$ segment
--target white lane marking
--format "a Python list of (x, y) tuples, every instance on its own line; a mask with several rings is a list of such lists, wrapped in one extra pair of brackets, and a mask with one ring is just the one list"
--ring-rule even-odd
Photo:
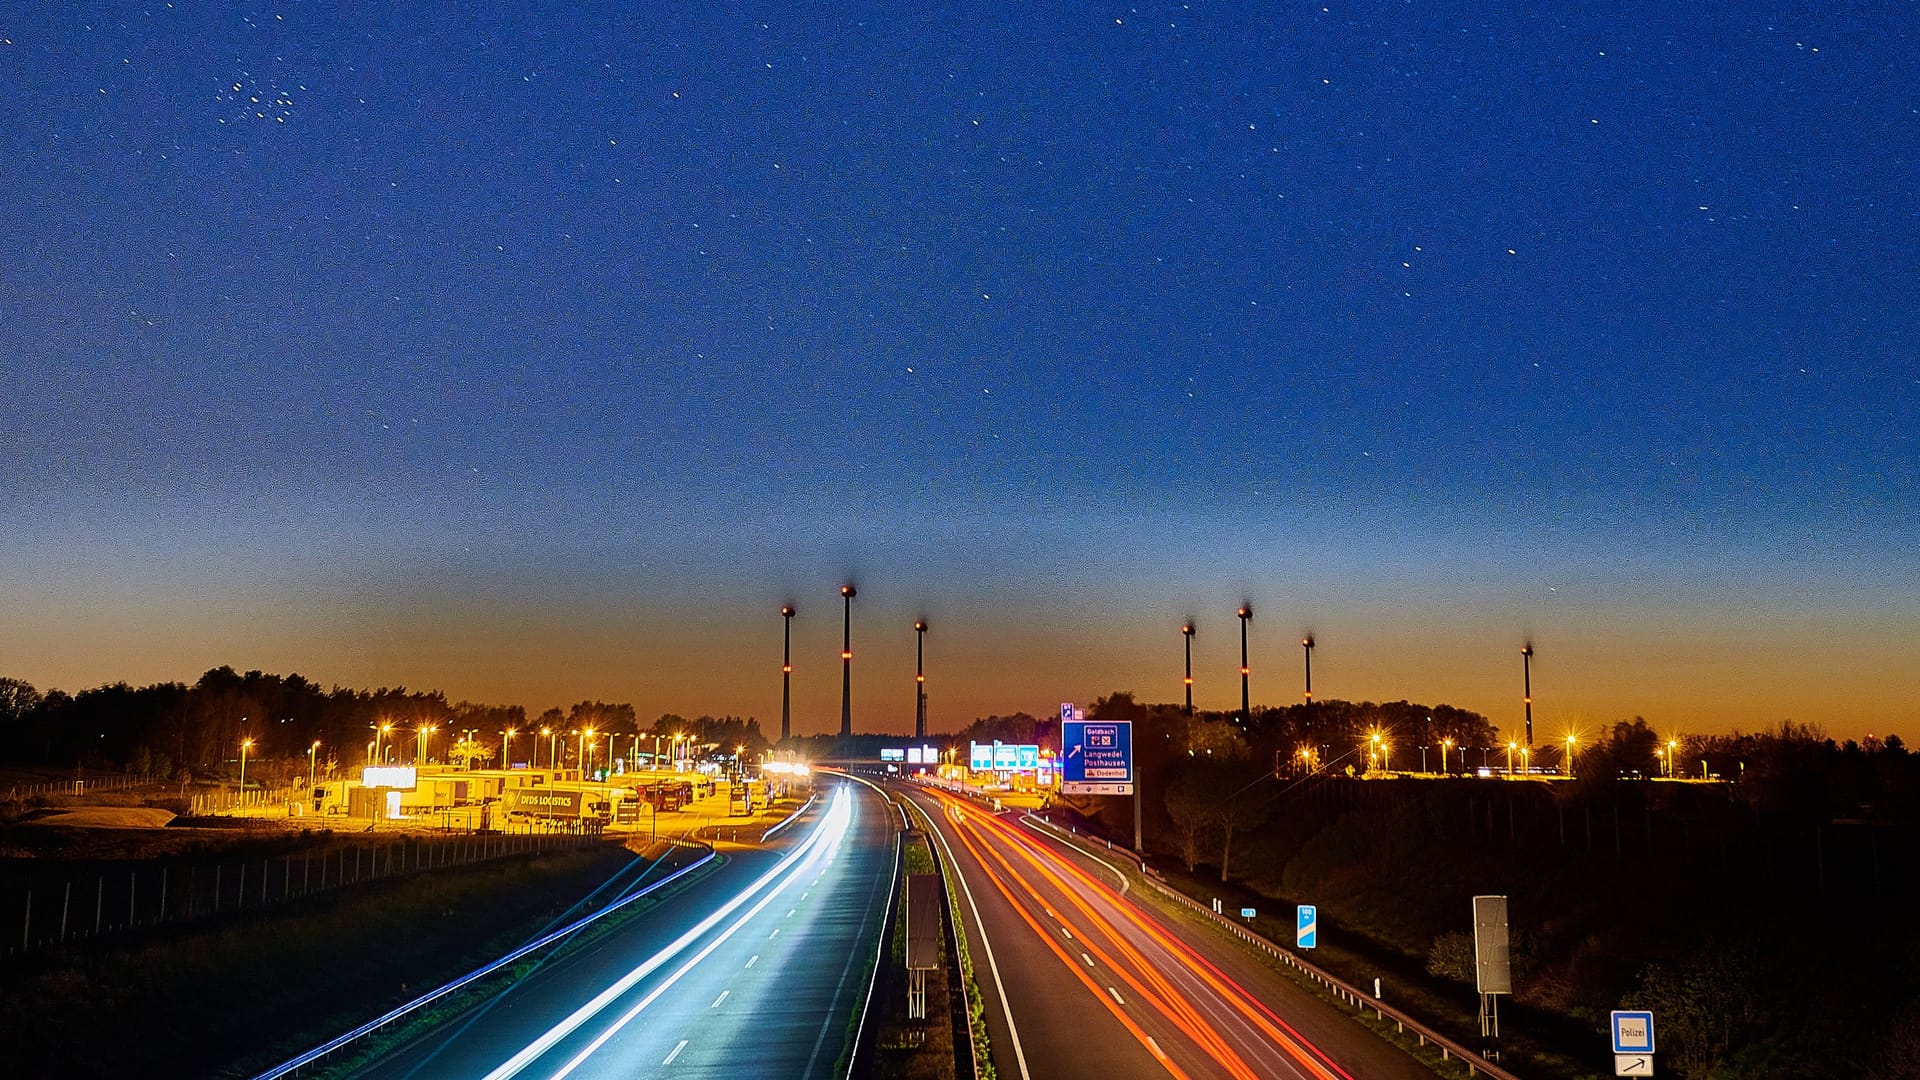
[(794, 908), (789, 910), (785, 917), (790, 918), (794, 915), (798, 908)]
[[(996, 991), (1002, 1004), (1002, 1010), (1014, 1051), (1016, 1064), (1022, 1080), (1031, 1080), (1022, 1046), (990, 941), (969, 884), (962, 873), (958, 872), (958, 864), (945, 834), (937, 827), (933, 830), (948, 858), (948, 865), (956, 868), (954, 876), (961, 886), (974, 920), (975, 928), (979, 932), (982, 948), (986, 955)], [(958, 810), (943, 803), (957, 822), (959, 817)], [(931, 825), (933, 815), (926, 815)]]
[(754, 954), (744, 966), (747, 968), (752, 968), (759, 958), (759, 954)]
[[(556, 1072), (549, 1080), (565, 1080), (603, 1046), (729, 939), (741, 928), (772, 904), (794, 881), (790, 877), (777, 884), (742, 916), (681, 965)], [(816, 846), (806, 855), (806, 861), (790, 872), (796, 876), (838, 846), (850, 827), (852, 818), (851, 803), (837, 799), (822, 827), (831, 831), (814, 834), (831, 846), (824, 848)], [(487, 1076), (487, 1080), (504, 1080), (522, 1070), (530, 1059), (543, 1053), (572, 1030), (555, 1028)], [(711, 920), (744, 902), (744, 898), (707, 918)], [(599, 1003), (589, 1003), (591, 1011), (575, 1014), (590, 1016), (601, 1010)], [(789, 865), (785, 860), (774, 869), (787, 873)]]
[(1150, 1049), (1156, 1057), (1162, 1060), (1166, 1060), (1166, 1056), (1152, 1036), (1148, 1036), (1147, 1041)]
[(1071, 940), (1073, 935), (1068, 927), (1063, 925), (1059, 928), (1064, 936)]
[(1054, 825), (1029, 813), (1022, 816), (1022, 822), (1037, 830), (1043, 825), (1048, 829), (1052, 830), (1059, 842), (1112, 872), (1119, 882), (1119, 891), (1123, 896), (1129, 892), (1130, 884), (1125, 874), (1112, 864), (1070, 840), (1067, 834)]
[(810, 896), (810, 890), (803, 893), (801, 897), (802, 901), (806, 899)]
[(1109, 986), (1108, 990), (1110, 994), (1116, 1002), (1118, 1004), (1124, 1007), (1126, 1003), (1116, 988)]
[(779, 928), (775, 928), (769, 935), (768, 941), (774, 939), (778, 934), (780, 932)]
[(722, 991), (710, 1005), (710, 1008), (717, 1008), (730, 994), (730, 988)]
[(663, 1066), (671, 1064), (688, 1044), (688, 1040), (683, 1039), (678, 1043), (662, 1062)]
[(1090, 967), (1094, 967), (1094, 962), (1086, 952), (1082, 952), (1082, 960)]

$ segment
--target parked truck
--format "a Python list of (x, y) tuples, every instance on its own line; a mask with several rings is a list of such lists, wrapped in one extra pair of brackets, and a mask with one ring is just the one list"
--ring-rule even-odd
[(589, 790), (542, 787), (538, 788), (509, 789), (504, 792), (505, 813), (509, 821), (557, 820), (572, 821), (596, 819), (604, 824), (612, 819), (612, 805), (603, 793)]

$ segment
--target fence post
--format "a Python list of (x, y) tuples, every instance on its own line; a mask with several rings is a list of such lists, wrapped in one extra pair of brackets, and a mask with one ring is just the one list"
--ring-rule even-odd
[(216, 863), (216, 868), (215, 883), (213, 891), (213, 913), (218, 915), (221, 896), (221, 884), (223, 867)]
[(244, 903), (244, 899), (246, 888), (244, 861), (240, 866), (240, 875), (239, 882), (236, 893), (236, 910), (242, 909)]
[(137, 871), (129, 871), (129, 900), (128, 927), (137, 925), (136, 885), (137, 881)]
[(63, 895), (63, 902), (59, 938), (59, 943), (64, 943), (67, 936), (68, 921), (71, 893), (71, 879), (65, 885)]
[(26, 893), (25, 904), (25, 915), (22, 940), (22, 952), (27, 951), (30, 938), (32, 907), (32, 892), (30, 888)]
[(289, 899), (291, 895), (290, 888), (290, 865), (291, 855), (283, 856), (283, 886), (282, 903)]
[(166, 909), (168, 874), (168, 867), (162, 864), (162, 880), (160, 884), (159, 909), (158, 922), (164, 923), (166, 916)]
[(261, 888), (260, 905), (265, 907), (267, 899), (268, 889), (267, 858), (263, 857), (261, 880)]

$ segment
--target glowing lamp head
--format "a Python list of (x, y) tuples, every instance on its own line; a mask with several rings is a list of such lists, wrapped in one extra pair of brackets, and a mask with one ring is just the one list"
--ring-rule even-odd
[(1250, 618), (1252, 613), (1250, 605), (1242, 604), (1236, 611), (1236, 615), (1243, 620)]
[(793, 670), (791, 665), (783, 665), (782, 669), (783, 673), (786, 673), (790, 674)]
[(782, 605), (780, 609), (780, 614), (784, 617), (791, 618), (795, 613), (795, 608), (791, 605)]
[(857, 591), (854, 585), (849, 583), (840, 587), (839, 594), (846, 598), (852, 598), (857, 595)]
[(1195, 633), (1195, 627), (1191, 622), (1183, 624), (1181, 628), (1182, 635), (1191, 636)]
[(917, 632), (924, 632), (927, 628), (927, 623), (923, 620), (916, 620), (913, 625), (914, 630)]
[(843, 650), (840, 657), (844, 660), (850, 660), (853, 656), (852, 650)]

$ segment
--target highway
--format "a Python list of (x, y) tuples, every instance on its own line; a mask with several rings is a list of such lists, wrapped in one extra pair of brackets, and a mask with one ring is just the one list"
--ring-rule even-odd
[(1434, 1073), (1216, 934), (1163, 915), (1123, 894), (1120, 876), (1025, 824), (932, 788), (902, 785), (931, 821), (942, 856), (950, 858), (964, 886), (960, 897), (999, 1076), (1035, 1080), (1084, 1076), (1328, 1080), (1432, 1080)]
[(766, 849), (721, 847), (728, 855), (727, 865), (593, 947), (561, 954), (485, 1005), (345, 1075), (368, 1077), (621, 1080), (646, 1078), (831, 1077), (850, 1049), (853, 1021), (865, 1004), (893, 870), (898, 815), (870, 788), (846, 782), (823, 787), (814, 809)]

